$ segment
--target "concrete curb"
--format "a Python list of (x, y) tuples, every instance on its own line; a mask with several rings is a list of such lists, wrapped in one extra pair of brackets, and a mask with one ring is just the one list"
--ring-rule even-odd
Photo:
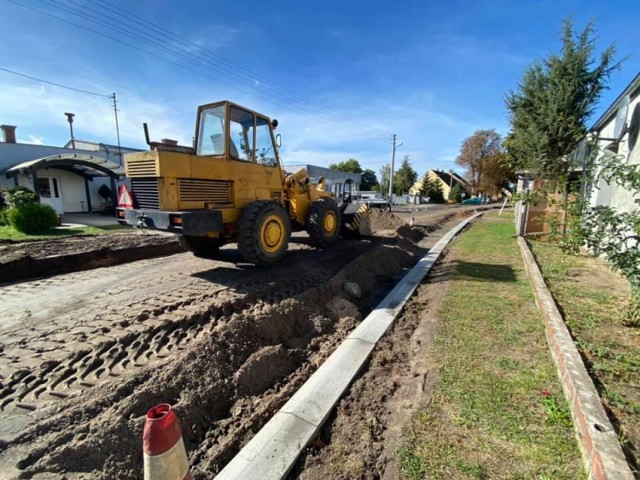
[(584, 465), (591, 479), (602, 480), (634, 480), (633, 475), (623, 453), (615, 431), (608, 418), (596, 389), (551, 294), (546, 285), (539, 268), (525, 240), (519, 236), (518, 241), (520, 246), (525, 267), (533, 289), (537, 305), (544, 317), (546, 337), (560, 377), (565, 395), (571, 408), (574, 427), (583, 456)]
[(307, 444), (312, 440), (340, 398), (368, 359), (378, 340), (384, 335), (400, 312), (406, 302), (429, 271), (451, 239), (474, 218), (482, 213), (476, 213), (453, 228), (412, 268), (382, 301), (345, 340), (293, 396), (249, 442), (215, 478), (220, 480), (258, 478), (265, 480), (280, 479), (286, 476)]

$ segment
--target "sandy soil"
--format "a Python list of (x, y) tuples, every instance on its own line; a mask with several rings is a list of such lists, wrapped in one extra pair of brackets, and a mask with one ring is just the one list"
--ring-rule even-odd
[(380, 479), (389, 480), (399, 478), (399, 467), (396, 460), (396, 451), (403, 443), (403, 429), (417, 409), (428, 402), (436, 368), (427, 362), (427, 353), (434, 336), (436, 315), (446, 293), (449, 283), (443, 276), (449, 266), (446, 256), (433, 268), (430, 278), (435, 280), (421, 285), (406, 306), (392, 328), (376, 347), (366, 369), (354, 383), (322, 429), (320, 435), (301, 457), (290, 475), (290, 479), (318, 480), (335, 479)]
[(122, 233), (110, 233), (99, 235), (77, 236), (67, 238), (63, 237), (52, 240), (4, 243), (0, 244), (0, 265), (8, 264), (28, 258), (35, 260), (48, 257), (74, 254), (100, 250), (114, 250), (127, 248), (162, 244), (175, 242), (175, 236), (170, 234), (162, 234), (154, 232), (144, 235), (139, 231)]
[[(411, 230), (395, 218), (373, 220), (377, 235), (363, 240), (344, 240), (326, 251), (310, 247), (305, 236), (297, 236), (285, 260), (275, 268), (261, 269), (241, 263), (235, 246), (224, 247), (219, 260), (206, 262), (187, 253), (0, 287), (0, 472), (8, 478), (48, 478), (63, 474), (69, 478), (136, 478), (141, 474), (141, 431), (144, 413), (157, 402), (174, 403), (182, 423), (184, 436), (196, 478), (210, 478), (294, 392), (395, 283), (445, 230), (460, 220), (455, 218), (425, 239), (420, 229)], [(364, 294), (360, 299), (350, 297), (343, 288), (347, 281), (357, 282)]]

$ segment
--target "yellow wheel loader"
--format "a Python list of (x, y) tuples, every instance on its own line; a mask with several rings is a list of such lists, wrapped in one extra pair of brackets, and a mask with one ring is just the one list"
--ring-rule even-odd
[(151, 150), (125, 155), (125, 172), (129, 185), (124, 187), (127, 200), (117, 208), (118, 221), (125, 224), (177, 233), (182, 247), (200, 257), (213, 258), (224, 243), (236, 242), (246, 261), (262, 266), (271, 265), (282, 257), (287, 249), (292, 231), (306, 230), (313, 241), (320, 246), (328, 246), (335, 242), (340, 234), (370, 235), (368, 210), (351, 202), (351, 186), (338, 204), (332, 193), (325, 190), (325, 181), (321, 177), (315, 186), (304, 169), (286, 177), (278, 154), (279, 136), (273, 135), (278, 121), (228, 101), (199, 106), (193, 147), (180, 146), (174, 141), (151, 142), (146, 123), (144, 127), (146, 140)]

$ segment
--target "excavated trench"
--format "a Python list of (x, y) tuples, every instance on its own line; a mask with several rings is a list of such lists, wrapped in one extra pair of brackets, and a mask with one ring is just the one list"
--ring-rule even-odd
[[(437, 240), (438, 235), (425, 236), (433, 227), (412, 230), (396, 217), (387, 215), (373, 220), (379, 229), (392, 227), (361, 253), (336, 259), (341, 265), (337, 273), (329, 266), (325, 276), (302, 271), (287, 286), (274, 285), (272, 295), (258, 299), (249, 295), (207, 308), (178, 322), (159, 323), (155, 329), (139, 333), (134, 331), (120, 339), (66, 360), (64, 365), (46, 366), (32, 376), (37, 388), (15, 388), (1, 401), (17, 403), (36, 392), (56, 396), (56, 385), (78, 385), (77, 393), (41, 409), (38, 420), (8, 442), (0, 443), (0, 471), (12, 478), (49, 478), (53, 475), (64, 475), (68, 478), (140, 478), (142, 471), (141, 439), (144, 416), (148, 409), (158, 403), (171, 403), (179, 416), (193, 474), (196, 479), (210, 478), (226, 464), (264, 423), (275, 413), (397, 281)], [(438, 232), (445, 233), (458, 219), (440, 222)], [(129, 362), (140, 367), (124, 375)], [(344, 286), (350, 282), (357, 284), (361, 293)], [(83, 384), (95, 387), (82, 389)]]

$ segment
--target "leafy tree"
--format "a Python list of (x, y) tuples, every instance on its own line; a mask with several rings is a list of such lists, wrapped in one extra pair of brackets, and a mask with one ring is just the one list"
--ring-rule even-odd
[(431, 204), (432, 203), (443, 203), (445, 202), (443, 193), (441, 185), (437, 182), (430, 179), (427, 172), (423, 177), (421, 181), (420, 195), (423, 197), (428, 197)]
[(480, 172), (481, 170), (480, 181), (478, 185), (479, 190), (491, 196), (496, 196), (500, 194), (501, 189), (509, 186), (509, 183), (515, 181), (515, 173), (509, 164), (504, 153), (500, 152), (493, 156), (485, 158), (481, 165)]
[(417, 174), (413, 168), (411, 167), (409, 155), (405, 155), (405, 156), (399, 169), (395, 172), (393, 182), (394, 192), (397, 194), (401, 194), (408, 191), (413, 186), (417, 179)]
[(462, 144), (460, 153), (456, 159), (456, 164), (465, 168), (467, 177), (472, 187), (472, 193), (476, 193), (482, 181), (483, 173), (483, 167), (487, 160), (500, 154), (502, 149), (501, 145), (502, 141), (500, 136), (494, 129), (489, 130), (477, 130), (472, 136), (465, 139)]
[(619, 67), (621, 63), (612, 63), (616, 46), (610, 45), (600, 54), (599, 61), (595, 62), (596, 47), (594, 38), (595, 32), (594, 23), (589, 23), (581, 33), (575, 33), (572, 19), (568, 19), (563, 22), (562, 48), (560, 54), (553, 54), (543, 61), (536, 61), (527, 68), (517, 90), (507, 93), (506, 102), (511, 126), (511, 130), (505, 141), (508, 158), (512, 167), (517, 170), (525, 169), (532, 170), (547, 178), (558, 180), (566, 179), (573, 166), (565, 158), (586, 135), (585, 122), (591, 115), (596, 104), (607, 84), (610, 74)]
[(390, 164), (386, 164), (381, 168), (380, 173), (381, 178), (379, 186), (379, 191), (384, 192), (382, 193), (388, 192), (390, 176), (390, 171), (391, 169)]
[(465, 189), (458, 183), (456, 183), (452, 188), (449, 193), (449, 197), (448, 199), (453, 201), (457, 203), (460, 203), (463, 199), (463, 194), (468, 195)]
[(378, 183), (376, 175), (374, 171), (369, 169), (365, 169), (362, 173), (361, 179), (360, 190), (363, 191), (369, 191), (374, 190)]
[(351, 158), (349, 160), (329, 165), (329, 168), (342, 171), (354, 173), (361, 174), (363, 171), (358, 160)]

